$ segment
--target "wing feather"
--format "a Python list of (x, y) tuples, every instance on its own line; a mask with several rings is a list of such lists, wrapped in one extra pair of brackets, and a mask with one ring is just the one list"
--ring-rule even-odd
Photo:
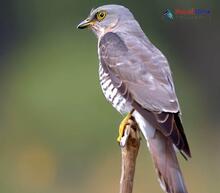
[(128, 39), (126, 44), (117, 33), (109, 32), (104, 35), (100, 41), (99, 46), (100, 59), (103, 66), (108, 72), (111, 71), (112, 77), (116, 75), (120, 77), (120, 80), (124, 82), (124, 83), (135, 100), (145, 108), (154, 111), (174, 112), (175, 113), (180, 111), (179, 106), (178, 100), (176, 96), (170, 71), (168, 63), (165, 57), (161, 53), (158, 49), (150, 47), (150, 48), (139, 42), (135, 42), (135, 40)]

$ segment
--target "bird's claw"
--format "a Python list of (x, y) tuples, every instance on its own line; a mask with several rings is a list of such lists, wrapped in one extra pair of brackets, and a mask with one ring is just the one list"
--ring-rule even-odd
[(130, 129), (126, 129), (126, 126), (129, 124), (128, 121), (131, 117), (131, 113), (129, 113), (122, 121), (120, 124), (119, 129), (119, 136), (117, 137), (117, 141), (122, 147), (125, 146), (126, 143), (130, 132)]
[(127, 126), (124, 131), (124, 135), (122, 136), (120, 141), (119, 144), (122, 148), (123, 147), (126, 145), (128, 138), (130, 134), (130, 127), (127, 128)]

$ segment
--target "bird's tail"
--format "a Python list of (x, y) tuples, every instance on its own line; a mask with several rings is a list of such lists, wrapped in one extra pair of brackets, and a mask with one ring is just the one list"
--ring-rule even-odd
[(172, 142), (166, 137), (158, 131), (155, 131), (155, 134), (153, 138), (147, 138), (149, 147), (152, 157), (159, 179), (160, 184), (163, 190), (168, 193), (187, 193), (187, 191), (180, 168), (178, 162), (174, 148)]
[(158, 130), (152, 127), (139, 113), (135, 111), (134, 114), (135, 119), (137, 122), (144, 136), (147, 141), (148, 146), (158, 175), (160, 184), (163, 190), (168, 193), (187, 193), (187, 191), (181, 171), (179, 165), (176, 155), (176, 154), (172, 141)]

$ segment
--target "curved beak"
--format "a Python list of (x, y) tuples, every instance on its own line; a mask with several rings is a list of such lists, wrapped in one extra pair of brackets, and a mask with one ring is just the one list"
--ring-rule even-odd
[(96, 22), (94, 21), (90, 18), (85, 19), (84, 21), (80, 22), (78, 26), (76, 27), (79, 29), (83, 29), (88, 27), (94, 24)]

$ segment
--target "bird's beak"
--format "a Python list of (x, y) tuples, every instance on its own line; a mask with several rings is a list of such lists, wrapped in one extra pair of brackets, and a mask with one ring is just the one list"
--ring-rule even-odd
[(86, 19), (80, 23), (77, 27), (79, 29), (83, 29), (93, 25), (95, 22), (93, 19), (89, 18)]

